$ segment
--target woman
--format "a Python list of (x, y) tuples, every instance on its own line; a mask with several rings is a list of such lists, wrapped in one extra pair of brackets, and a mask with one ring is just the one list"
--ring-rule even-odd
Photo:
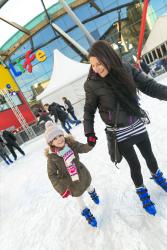
[(123, 63), (107, 41), (97, 41), (92, 47), (89, 54), (89, 58), (91, 66), (88, 78), (84, 86), (86, 97), (84, 111), (84, 129), (88, 141), (90, 140), (95, 144), (97, 138), (94, 131), (94, 115), (98, 106), (98, 108), (102, 119), (106, 125), (106, 130), (109, 152), (111, 152), (111, 147), (110, 134), (115, 123), (117, 110), (119, 104), (119, 112), (117, 118), (117, 126), (116, 135), (119, 151), (126, 160), (130, 168), (131, 177), (135, 185), (137, 194), (142, 202), (144, 209), (150, 214), (155, 215), (156, 211), (155, 207), (148, 194), (146, 187), (144, 186), (140, 163), (134, 148), (134, 144), (138, 147), (142, 155), (146, 161), (148, 167), (155, 182), (159, 185), (167, 192), (167, 182), (159, 168), (151, 147), (150, 141), (143, 121), (145, 112), (140, 108), (137, 93), (137, 89), (150, 96), (162, 100), (167, 100), (167, 87), (157, 83), (152, 79), (148, 78), (147, 76), (130, 65)]

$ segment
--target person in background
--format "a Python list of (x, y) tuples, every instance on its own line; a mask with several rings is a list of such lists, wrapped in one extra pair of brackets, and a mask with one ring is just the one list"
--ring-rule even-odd
[(13, 162), (8, 155), (7, 151), (5, 147), (5, 144), (2, 138), (1, 137), (0, 135), (0, 157), (4, 160), (7, 165), (10, 165), (12, 162), (13, 164)]
[(74, 124), (72, 119), (72, 123), (71, 124), (70, 123), (70, 119), (71, 121), (70, 117), (69, 117), (65, 107), (62, 105), (58, 104), (60, 109), (66, 113), (67, 114), (67, 118), (65, 122), (65, 127), (69, 130), (73, 129), (72, 128), (72, 126), (70, 125), (72, 124)]
[(143, 71), (147, 74), (149, 73), (151, 69), (150, 68), (145, 61), (141, 58), (140, 57), (139, 64), (140, 66)]
[(86, 167), (80, 162), (79, 157), (79, 153), (86, 153), (90, 151), (96, 143), (83, 144), (79, 142), (74, 140), (73, 136), (64, 137), (64, 132), (51, 122), (49, 120), (45, 125), (45, 137), (46, 141), (49, 146), (50, 147), (45, 150), (45, 154), (48, 158), (47, 162), (47, 166), (48, 176), (55, 190), (60, 194), (62, 198), (66, 198), (70, 196), (75, 197), (81, 210), (81, 213), (86, 219), (91, 226), (95, 227), (97, 226), (97, 222), (95, 218), (92, 214), (90, 210), (85, 203), (83, 199), (83, 195), (86, 190), (95, 204), (99, 204), (99, 199), (96, 192), (94, 187), (92, 187), (91, 182), (91, 177), (90, 173)]
[(55, 119), (56, 124), (57, 123), (59, 119), (60, 121), (62, 126), (65, 131), (69, 134), (70, 134), (70, 130), (71, 126), (67, 128), (66, 125), (67, 124), (68, 126), (69, 122), (72, 124), (76, 124), (76, 121), (74, 121), (68, 117), (68, 114), (62, 109), (65, 108), (57, 103), (53, 102), (53, 103), (49, 105), (50, 104), (45, 104), (44, 107), (45, 111), (50, 113), (50, 115), (53, 115)]
[(77, 123), (78, 124), (82, 123), (80, 122), (82, 121), (78, 120), (75, 114), (74, 109), (71, 103), (66, 97), (62, 97), (62, 99), (64, 102), (65, 109), (67, 110), (67, 111)]
[[(144, 111), (140, 107), (138, 95), (138, 90), (151, 97), (167, 101), (167, 87), (156, 82), (153, 78), (149, 78), (146, 74), (127, 63), (123, 63), (115, 51), (107, 41), (100, 40), (100, 41), (95, 42), (89, 52), (89, 59), (91, 66), (87, 81), (85, 82), (84, 87), (86, 96), (84, 110), (84, 129), (87, 140), (97, 139), (94, 129), (94, 116), (98, 107), (100, 115), (106, 126), (105, 130), (107, 138), (109, 154), (113, 152), (111, 140), (113, 131), (115, 131), (116, 138), (119, 150), (121, 154), (125, 159), (129, 165), (131, 177), (136, 188), (136, 192), (140, 199), (145, 210), (150, 214), (155, 215), (156, 211), (154, 204), (151, 200), (146, 187), (143, 181), (143, 177), (141, 171), (141, 166), (137, 155), (134, 146), (137, 146), (145, 160), (148, 168), (151, 174), (152, 179), (167, 193), (167, 181), (159, 167), (156, 159), (153, 153), (149, 137), (146, 129), (145, 122), (148, 120)], [(118, 114), (117, 119), (117, 127), (115, 130), (116, 113)], [(118, 108), (120, 113), (117, 113)]]
[(9, 132), (11, 131), (4, 130), (2, 135), (6, 142), (6, 145), (13, 156), (15, 161), (16, 159), (17, 161), (17, 156), (14, 150), (15, 147), (22, 155), (25, 155), (24, 151), (21, 149), (17, 142), (16, 138), (13, 133)]
[(45, 110), (39, 109), (38, 111), (39, 117), (39, 119), (37, 123), (38, 126), (40, 122), (43, 121), (45, 122), (43, 123), (45, 123), (50, 120), (51, 121), (52, 121), (51, 117), (49, 115)]

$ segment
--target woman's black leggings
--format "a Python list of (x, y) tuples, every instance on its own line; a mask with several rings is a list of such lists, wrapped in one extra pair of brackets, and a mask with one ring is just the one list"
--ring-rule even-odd
[(148, 167), (151, 173), (155, 174), (158, 168), (158, 165), (154, 155), (152, 151), (151, 145), (147, 132), (141, 135), (137, 135), (140, 139), (140, 136), (141, 136), (142, 140), (138, 140), (138, 142), (134, 144), (130, 141), (132, 140), (127, 140), (120, 142), (119, 143), (119, 149), (122, 154), (127, 161), (129, 165), (131, 174), (131, 177), (136, 187), (141, 187), (139, 186), (143, 185), (143, 179), (141, 171), (141, 166), (138, 158), (134, 148), (134, 145), (136, 145), (140, 151), (145, 160)]

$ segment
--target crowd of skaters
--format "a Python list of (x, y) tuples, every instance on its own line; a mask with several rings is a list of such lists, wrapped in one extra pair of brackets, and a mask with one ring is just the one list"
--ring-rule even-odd
[[(4, 130), (0, 132), (0, 156), (5, 162), (8, 165), (12, 164), (13, 162), (17, 160), (17, 155), (15, 151), (16, 148), (24, 157), (25, 153), (21, 148), (18, 143), (16, 137), (13, 132), (6, 130)], [(7, 152), (10, 152), (13, 158), (12, 160), (10, 156), (9, 158), (9, 153)]]
[(39, 117), (39, 119), (37, 125), (42, 121), (45, 123), (48, 121), (53, 121), (53, 119), (50, 117), (53, 116), (54, 118), (54, 122), (57, 123), (59, 120), (60, 122), (62, 127), (66, 132), (66, 133), (70, 134), (70, 130), (72, 129), (72, 125), (77, 125), (81, 123), (81, 121), (77, 118), (72, 105), (70, 101), (65, 97), (63, 97), (64, 105), (64, 106), (59, 104), (59, 103), (54, 102), (50, 104), (47, 103), (45, 104), (43, 109), (39, 109), (38, 113)]
[[(77, 118), (75, 114), (74, 109), (70, 101), (65, 97), (61, 98), (64, 102), (64, 106), (54, 102), (50, 104), (44, 104), (44, 107), (39, 109), (38, 112), (38, 119), (37, 125), (38, 127), (41, 122), (47, 123), (45, 122), (50, 121), (57, 123), (59, 120), (60, 122), (62, 127), (66, 132), (67, 134), (71, 134), (70, 130), (72, 129), (72, 125), (77, 125), (81, 123), (81, 121)], [(22, 155), (25, 155), (25, 153), (21, 148), (18, 143), (15, 135), (11, 131), (5, 130), (0, 132), (0, 156), (4, 161), (7, 165), (9, 165), (13, 163), (13, 162), (17, 160), (17, 155), (15, 151), (16, 148)], [(9, 155), (10, 152), (13, 157), (13, 160)], [(55, 117), (54, 118), (54, 122), (53, 120), (51, 116)]]

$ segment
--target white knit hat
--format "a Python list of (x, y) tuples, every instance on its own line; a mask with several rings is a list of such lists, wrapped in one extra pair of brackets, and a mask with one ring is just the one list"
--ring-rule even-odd
[(52, 121), (47, 121), (45, 124), (45, 135), (46, 141), (48, 144), (56, 137), (60, 135), (64, 135), (64, 134), (63, 130), (59, 129)]

